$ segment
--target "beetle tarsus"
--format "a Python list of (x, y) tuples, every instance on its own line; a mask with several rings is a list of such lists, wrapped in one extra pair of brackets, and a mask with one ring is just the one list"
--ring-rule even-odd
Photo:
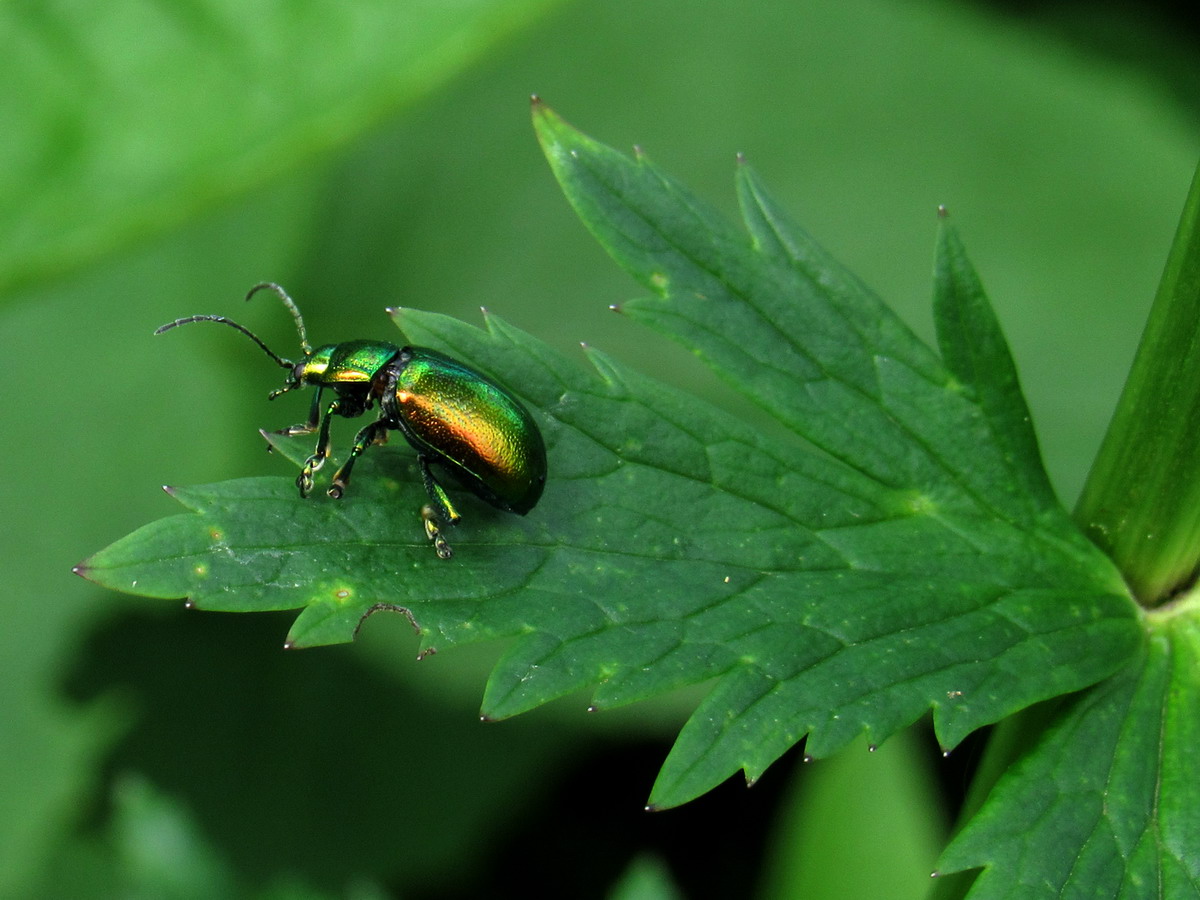
[(369, 447), (376, 443), (383, 443), (386, 439), (386, 424), (378, 420), (369, 424), (360, 430), (356, 436), (355, 442), (346, 461), (334, 475), (328, 492), (330, 496), (336, 499), (341, 497), (349, 483), (352, 471), (357, 458)]
[(433, 505), (427, 504), (421, 508), (421, 514), (427, 538), (433, 543), (438, 557), (444, 560), (452, 558), (453, 551), (445, 539), (437, 522), (438, 514)]
[(307, 497), (311, 491), (314, 483), (313, 474), (323, 466), (325, 460), (324, 456), (313, 455), (308, 458), (297, 477), (296, 481), (301, 497)]
[(294, 436), (305, 435), (313, 433), (317, 428), (316, 424), (301, 423), (284, 428), (274, 432), (276, 434), (282, 436)]

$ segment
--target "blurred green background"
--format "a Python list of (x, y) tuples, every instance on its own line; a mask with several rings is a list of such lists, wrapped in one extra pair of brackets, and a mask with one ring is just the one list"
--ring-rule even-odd
[(589, 717), (583, 695), (503, 724), (479, 725), (476, 708), (496, 646), (454, 651), (415, 664), (416, 639), (405, 622), (374, 617), (355, 646), (283, 653), (288, 617), (186, 613), (182, 605), (110, 595), (70, 575), (71, 565), (147, 521), (179, 510), (158, 487), (288, 471), (255, 434), (302, 418), (305, 400), (264, 401), (279, 373), (244, 341), (214, 328), (150, 337), (156, 325), (193, 312), (233, 315), (286, 355), (296, 347), (290, 320), (273, 302), (241, 303), (250, 284), (275, 279), (299, 300), (315, 342), (390, 334), (389, 304), (439, 310), (477, 322), (481, 304), (569, 353), (581, 340), (753, 418), (756, 414), (677, 349), (606, 311), (636, 291), (575, 222), (541, 158), (526, 117), (532, 91), (589, 134), (615, 146), (640, 145), (658, 162), (732, 215), (734, 152), (744, 152), (803, 224), (926, 335), (935, 206), (944, 202), (957, 220), (1013, 345), (1053, 479), (1066, 503), (1073, 503), (1125, 375), (1200, 147), (1194, 39), (1146, 7), (1018, 4), (1016, 9), (947, 0), (820, 0), (811, 3), (659, 0), (358, 0), (293, 4), (121, 0), (100, 6), (14, 2), (0, 10), (0, 122), (0, 346), (6, 349), (4, 440), (15, 467), (0, 491), (11, 529), (0, 546), (5, 593), (0, 644), (0, 897), (605, 896), (635, 859), (623, 896), (811, 896), (921, 896), (972, 750), (945, 764), (918, 729), (869, 755), (860, 747), (808, 768), (788, 756), (752, 792), (732, 783), (680, 811), (641, 813), (652, 778), (695, 694)]

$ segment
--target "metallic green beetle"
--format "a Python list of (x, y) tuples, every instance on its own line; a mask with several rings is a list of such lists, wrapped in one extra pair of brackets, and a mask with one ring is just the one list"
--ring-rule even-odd
[[(371, 340), (357, 340), (311, 348), (298, 306), (278, 284), (260, 282), (247, 293), (246, 300), (264, 288), (275, 293), (294, 316), (304, 357), (297, 363), (278, 356), (249, 330), (224, 316), (198, 315), (176, 320), (157, 329), (155, 335), (193, 322), (217, 322), (241, 331), (290, 374), (282, 387), (270, 393), (268, 399), (308, 386), (316, 387), (307, 421), (275, 432), (282, 435), (318, 434), (315, 450), (304, 464), (296, 481), (302, 498), (311, 492), (314, 474), (330, 454), (330, 423), (333, 415), (354, 418), (379, 404), (379, 417), (358, 431), (347, 460), (334, 475), (327, 493), (335, 499), (343, 496), (357, 458), (371, 445), (385, 442), (389, 430), (399, 430), (417, 451), (419, 468), (431, 503), (421, 509), (425, 531), (442, 560), (453, 556), (438, 523), (456, 524), (462, 517), (431, 470), (431, 464), (441, 464), (465, 487), (496, 508), (524, 515), (539, 501), (546, 480), (547, 462), (543, 438), (531, 415), (512, 394), (463, 363), (432, 350)], [(323, 406), (322, 391), (330, 387), (337, 397)]]

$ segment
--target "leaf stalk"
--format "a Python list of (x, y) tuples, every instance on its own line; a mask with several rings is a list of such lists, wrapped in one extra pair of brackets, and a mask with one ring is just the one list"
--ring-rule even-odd
[(1113, 558), (1140, 604), (1156, 608), (1192, 586), (1200, 563), (1200, 402), (1200, 167), (1197, 168), (1150, 315), (1120, 400), (1075, 511), (1076, 520), (1092, 540)]

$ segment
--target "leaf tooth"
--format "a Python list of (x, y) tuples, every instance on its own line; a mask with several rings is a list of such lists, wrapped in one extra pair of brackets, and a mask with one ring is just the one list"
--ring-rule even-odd
[(481, 307), (484, 317), (486, 331), (489, 336), (498, 342), (502, 342), (509, 347), (522, 347), (528, 340), (526, 333), (514, 326), (502, 317), (485, 307)]
[(605, 353), (585, 343), (581, 343), (581, 347), (587, 358), (605, 383), (611, 387), (626, 388), (627, 382), (623, 370), (616, 361)]

